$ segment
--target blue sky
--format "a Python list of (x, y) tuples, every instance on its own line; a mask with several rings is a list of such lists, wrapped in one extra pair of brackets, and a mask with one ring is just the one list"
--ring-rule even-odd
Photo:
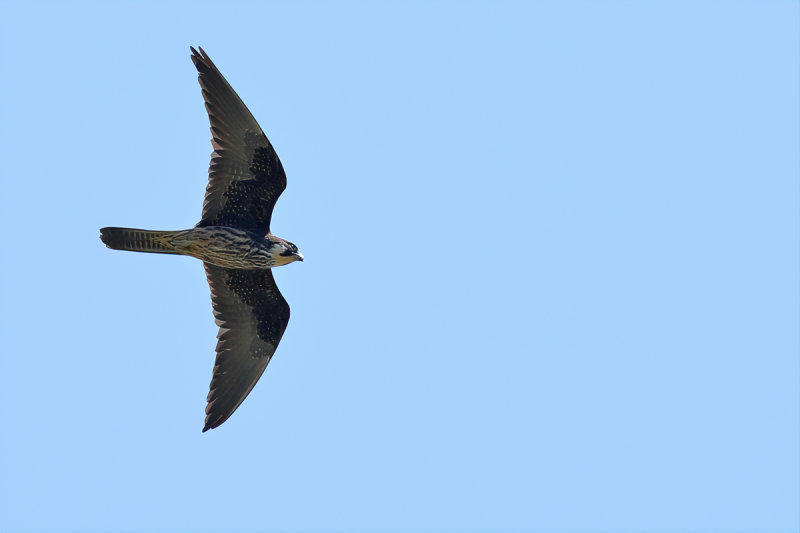
[[(0, 7), (0, 156), (3, 160), (0, 334), (0, 531), (276, 531), (289, 532), (588, 531), (795, 531), (799, 530), (799, 218), (798, 2), (228, 2), (1, 2)], [(189, 258), (109, 251), (98, 241), (98, 227), (112, 225), (164, 229), (190, 228), (199, 218), (211, 149), (207, 121), (188, 46), (202, 45), (256, 116), (282, 158), (290, 182), (273, 215), (273, 232), (298, 244), (307, 261), (275, 271), (293, 314), (280, 348), (254, 392), (222, 428), (201, 433), (216, 334), (202, 264)]]

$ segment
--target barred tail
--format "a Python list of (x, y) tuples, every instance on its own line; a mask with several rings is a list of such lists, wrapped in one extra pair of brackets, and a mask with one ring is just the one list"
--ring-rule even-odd
[(100, 237), (103, 243), (109, 248), (113, 249), (155, 253), (180, 254), (169, 242), (168, 238), (180, 232), (177, 231), (156, 231), (128, 228), (106, 227), (100, 229)]

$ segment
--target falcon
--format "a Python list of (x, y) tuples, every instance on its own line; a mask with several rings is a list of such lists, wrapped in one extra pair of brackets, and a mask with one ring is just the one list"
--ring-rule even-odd
[(191, 58), (196, 68), (210, 122), (213, 149), (201, 219), (194, 228), (175, 231), (159, 231), (114, 227), (100, 229), (102, 242), (110, 249), (193, 256), (203, 261), (210, 289), (214, 316), (219, 329), (215, 363), (207, 401), (204, 432), (224, 423), (241, 404), (256, 384), (275, 352), (289, 321), (290, 309), (276, 284), (270, 269), (304, 259), (296, 245), (270, 233), (271, 216), (277, 199), (286, 187), (286, 177), (281, 163), (273, 147), (248, 109), (202, 48), (191, 48)]

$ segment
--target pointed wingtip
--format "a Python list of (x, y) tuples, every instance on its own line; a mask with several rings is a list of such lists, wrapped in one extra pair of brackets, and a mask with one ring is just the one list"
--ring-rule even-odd
[(207, 74), (216, 70), (215, 66), (208, 55), (200, 45), (196, 48), (193, 46), (189, 46), (192, 53), (190, 58), (200, 74)]
[(199, 45), (196, 49), (195, 47), (190, 45), (190, 49), (193, 58), (195, 57), (206, 60), (208, 59), (208, 55), (205, 53), (204, 49), (200, 46)]
[[(221, 420), (219, 416), (213, 416), (209, 413), (214, 402), (215, 401), (210, 401), (206, 407), (206, 416), (204, 422), (204, 427), (202, 431), (205, 432), (211, 429), (214, 429), (220, 425), (225, 421), (225, 419)], [(211, 395), (213, 391), (209, 391), (209, 396)]]

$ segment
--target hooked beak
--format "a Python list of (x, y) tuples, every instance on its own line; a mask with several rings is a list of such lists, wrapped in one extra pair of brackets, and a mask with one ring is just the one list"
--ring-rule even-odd
[(293, 255), (296, 259), (297, 260), (302, 262), (304, 259), (303, 255), (299, 252), (295, 253)]

